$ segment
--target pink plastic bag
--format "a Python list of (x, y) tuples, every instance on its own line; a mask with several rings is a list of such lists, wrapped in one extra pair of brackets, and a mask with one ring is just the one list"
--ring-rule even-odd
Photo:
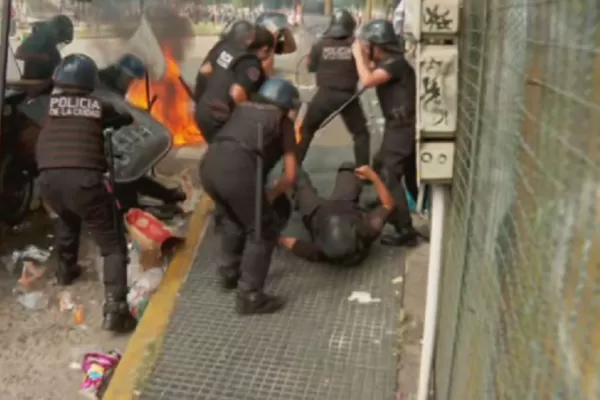
[(116, 368), (121, 358), (121, 354), (116, 349), (107, 353), (88, 353), (83, 356), (82, 369), (85, 375), (84, 379), (80, 387), (80, 393), (91, 399), (97, 399), (98, 391), (102, 385), (109, 371)]

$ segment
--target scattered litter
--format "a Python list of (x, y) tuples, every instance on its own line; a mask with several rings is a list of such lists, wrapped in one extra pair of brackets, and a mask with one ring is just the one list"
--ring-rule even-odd
[(75, 325), (83, 325), (85, 320), (84, 315), (84, 309), (83, 305), (79, 305), (75, 307), (73, 315), (73, 321)]
[(1, 257), (0, 258), (0, 262), (4, 265), (5, 269), (9, 272), (10, 275), (14, 275), (14, 274), (18, 268), (18, 264), (20, 260), (21, 254), (21, 253), (17, 251), (13, 251), (10, 255), (5, 255)]
[(98, 393), (102, 386), (105, 379), (109, 373), (115, 369), (121, 358), (120, 351), (114, 350), (107, 353), (89, 353), (85, 354), (81, 365), (81, 369), (85, 374), (84, 379), (80, 387), (79, 393), (90, 399), (97, 400), (100, 398)]
[[(13, 251), (10, 255), (5, 255), (0, 257), (0, 261), (4, 266), (11, 276), (17, 271), (23, 261), (23, 274), (27, 268), (27, 273), (31, 272), (34, 275), (36, 280), (39, 276), (36, 273), (39, 268), (35, 268), (35, 264), (44, 264), (50, 257), (50, 250), (44, 250), (32, 245), (28, 245), (23, 251), (17, 250)], [(33, 265), (35, 271), (30, 268), (29, 265)]]
[(71, 293), (67, 292), (61, 292), (58, 294), (59, 302), (59, 308), (61, 312), (74, 310), (73, 309), (75, 308), (75, 304), (73, 301)]
[(160, 284), (164, 275), (164, 269), (159, 267), (145, 270), (137, 281), (131, 286), (127, 295), (127, 301), (132, 315), (139, 320), (145, 311), (151, 296), (156, 290)]
[(23, 251), (21, 255), (21, 259), (28, 261), (35, 261), (39, 263), (45, 263), (49, 259), (50, 255), (50, 251), (41, 249), (33, 245), (28, 245)]
[(377, 303), (381, 302), (381, 299), (377, 298), (373, 298), (370, 293), (361, 291), (355, 291), (353, 292), (352, 292), (348, 299), (350, 302), (354, 301), (359, 303), (360, 304), (364, 304)]
[(46, 269), (45, 267), (36, 267), (32, 261), (24, 261), (23, 265), (21, 277), (19, 278), (18, 283), (25, 288), (29, 288), (33, 282), (41, 277), (45, 273)]
[(404, 279), (403, 276), (399, 276), (395, 278), (392, 281), (393, 284), (397, 284), (402, 283)]
[(48, 298), (43, 292), (39, 291), (35, 291), (33, 292), (25, 293), (17, 297), (17, 301), (23, 306), (28, 309), (35, 310), (45, 309), (48, 305)]
[(81, 370), (82, 367), (80, 363), (76, 362), (71, 362), (69, 365), (69, 369), (73, 370), (77, 370), (77, 371)]

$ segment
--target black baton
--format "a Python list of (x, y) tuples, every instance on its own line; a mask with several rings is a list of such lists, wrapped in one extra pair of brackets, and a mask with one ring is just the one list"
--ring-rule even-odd
[(262, 204), (264, 193), (264, 179), (263, 172), (264, 168), (263, 157), (263, 127), (260, 123), (258, 127), (257, 144), (257, 158), (256, 177), (255, 200), (255, 239), (258, 244), (262, 237)]
[(118, 199), (117, 193), (117, 189), (115, 181), (115, 159), (113, 149), (113, 136), (114, 130), (110, 127), (106, 132), (105, 139), (107, 143), (105, 147), (107, 150), (108, 171), (109, 175), (108, 179), (111, 193), (113, 197), (112, 202), (115, 228), (119, 242), (125, 251), (127, 251), (127, 244), (125, 238), (121, 206)]
[(348, 105), (359, 97), (366, 89), (364, 86), (362, 89), (357, 92), (349, 99), (344, 103), (336, 110), (326, 119), (321, 123), (318, 129), (318, 130), (322, 129), (327, 125), (343, 111)]

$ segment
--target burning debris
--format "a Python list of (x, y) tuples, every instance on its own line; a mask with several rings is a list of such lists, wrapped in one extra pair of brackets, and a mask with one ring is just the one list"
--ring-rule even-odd
[(174, 138), (174, 144), (178, 146), (189, 145), (205, 142), (193, 118), (193, 102), (188, 89), (182, 80), (179, 66), (170, 49), (163, 44), (162, 48), (167, 67), (164, 77), (159, 81), (149, 81), (149, 93), (146, 93), (146, 80), (142, 79), (135, 81), (130, 85), (127, 95), (128, 101), (141, 108), (148, 108), (148, 96), (151, 107), (150, 112), (153, 117), (169, 129)]

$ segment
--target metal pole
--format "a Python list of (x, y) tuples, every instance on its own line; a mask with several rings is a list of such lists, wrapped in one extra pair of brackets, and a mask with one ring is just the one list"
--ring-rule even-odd
[[(8, 55), (10, 42), (9, 44), (11, 18), (12, 0), (4, 0), (2, 10), (1, 19), (2, 25), (0, 35), (0, 58), (1, 77), (0, 78), (0, 110), (2, 113), (0, 115), (4, 115), (4, 109), (3, 111), (5, 96)], [(0, 118), (0, 132), (3, 132), (2, 125), (2, 118)]]

